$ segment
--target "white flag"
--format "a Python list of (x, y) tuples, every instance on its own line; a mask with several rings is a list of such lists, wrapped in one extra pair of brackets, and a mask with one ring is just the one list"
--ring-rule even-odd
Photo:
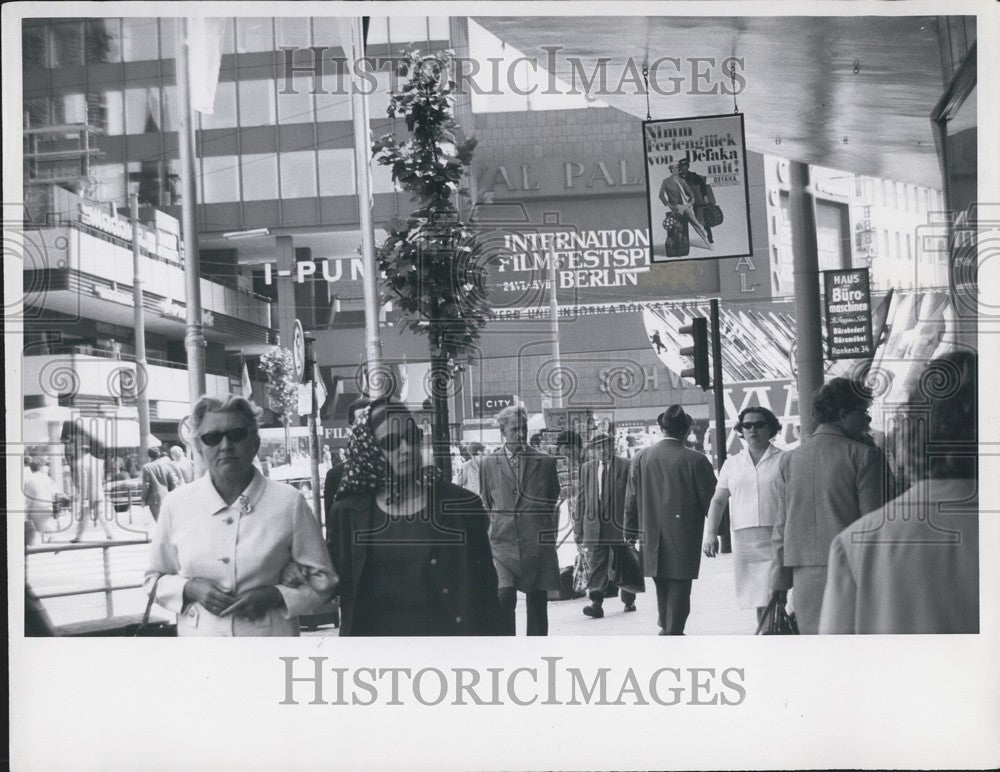
[(317, 412), (321, 411), (327, 399), (328, 393), (324, 382), (317, 364), (314, 364), (313, 378), (315, 383)]
[(189, 17), (187, 21), (188, 36), (187, 40), (188, 52), (190, 95), (191, 106), (194, 110), (207, 114), (214, 114), (214, 102), (221, 61), (223, 37), (226, 23), (229, 19), (210, 17)]
[(244, 360), (242, 371), (242, 386), (243, 396), (247, 399), (252, 399), (252, 387), (247, 366)]

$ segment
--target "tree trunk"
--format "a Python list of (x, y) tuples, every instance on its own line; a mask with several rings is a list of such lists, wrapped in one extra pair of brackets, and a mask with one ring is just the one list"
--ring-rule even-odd
[(431, 371), (433, 418), (432, 444), (435, 464), (445, 480), (452, 481), (448, 394), (448, 386), (451, 376), (449, 365), (446, 357), (438, 356), (431, 356)]

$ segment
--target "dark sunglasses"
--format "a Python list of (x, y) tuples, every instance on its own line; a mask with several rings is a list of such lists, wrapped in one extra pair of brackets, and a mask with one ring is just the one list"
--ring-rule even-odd
[(246, 427), (239, 427), (223, 432), (208, 432), (200, 435), (201, 441), (207, 446), (213, 447), (219, 445), (224, 437), (231, 443), (237, 443), (246, 439), (250, 430)]
[(740, 427), (742, 430), (749, 429), (762, 429), (768, 427), (768, 421), (751, 421), (749, 422), (743, 422)]
[(414, 424), (409, 424), (403, 431), (395, 432), (391, 432), (376, 441), (378, 445), (383, 451), (389, 452), (396, 451), (404, 440), (409, 444), (414, 445), (419, 444), (423, 437), (423, 433), (422, 429)]

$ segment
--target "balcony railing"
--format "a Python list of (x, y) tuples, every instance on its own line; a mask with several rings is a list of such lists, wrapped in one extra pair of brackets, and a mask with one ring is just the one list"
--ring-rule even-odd
[[(32, 245), (32, 264), (24, 266), (30, 270), (56, 270), (73, 269), (111, 282), (123, 290), (131, 288), (134, 277), (133, 256), (129, 242), (72, 222), (59, 227), (48, 227), (25, 232), (24, 238)], [(201, 282), (202, 307), (206, 311), (231, 317), (266, 328), (271, 328), (271, 305), (269, 300), (247, 290), (232, 288), (204, 278)], [(186, 293), (184, 269), (181, 262), (144, 252), (140, 256), (140, 270), (146, 292), (166, 298), (166, 305), (175, 304), (176, 315), (182, 319)], [(164, 308), (165, 316), (173, 309)]]
[[(138, 381), (135, 375), (135, 357), (85, 345), (58, 345), (49, 347), (41, 346), (28, 348), (22, 359), (24, 392), (27, 397), (42, 394), (75, 400), (77, 395), (106, 398), (110, 404), (134, 403)], [(147, 359), (146, 395), (149, 399), (160, 403), (158, 413), (161, 418), (173, 417), (173, 411), (167, 410), (171, 406), (179, 410), (189, 402), (188, 383), (185, 364), (163, 360)], [(216, 370), (206, 374), (206, 393), (212, 396), (221, 397), (230, 394), (230, 378), (223, 372)]]

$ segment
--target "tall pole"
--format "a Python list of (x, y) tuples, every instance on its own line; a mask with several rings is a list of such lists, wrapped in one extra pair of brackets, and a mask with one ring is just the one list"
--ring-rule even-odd
[(317, 399), (316, 386), (316, 379), (318, 372), (315, 361), (315, 339), (307, 337), (306, 342), (307, 351), (306, 360), (309, 376), (311, 406), (308, 422), (312, 494), (314, 513), (320, 523), (324, 523), (324, 514), (322, 510), (320, 485), (319, 464), (321, 454), (317, 429), (319, 421), (318, 411), (319, 407)]
[[(382, 371), (382, 355), (379, 324), (379, 307), (377, 293), (374, 231), (372, 213), (371, 147), (368, 97), (352, 77), (351, 86), (351, 98), (353, 117), (355, 162), (362, 255), (362, 282), (364, 298), (365, 324), (365, 342), (369, 395), (372, 399), (381, 395), (389, 380)], [(351, 46), (355, 55), (363, 56), (365, 50), (361, 18), (351, 19)], [(347, 66), (354, 68), (358, 63), (352, 60)]]
[(138, 195), (134, 192), (130, 197), (130, 215), (132, 222), (133, 287), (135, 355), (137, 407), (139, 426), (139, 453), (140, 463), (144, 463), (147, 458), (151, 431), (150, 424), (148, 388), (149, 383), (144, 330), (144, 293), (142, 285), (140, 247), (140, 229), (138, 211)]
[(182, 225), (184, 249), (186, 316), (185, 348), (187, 353), (189, 400), (192, 406), (206, 390), (205, 367), (205, 341), (203, 331), (197, 225), (195, 215), (196, 190), (194, 165), (195, 149), (189, 77), (188, 30), (188, 19), (182, 18), (179, 27), (179, 38), (177, 47), (176, 72), (180, 119), (178, 138), (180, 162)]
[[(727, 435), (725, 418), (724, 387), (721, 347), (721, 336), (719, 303), (718, 299), (711, 299), (710, 304), (710, 317), (712, 333), (713, 388), (716, 430), (716, 451), (717, 469), (720, 470), (727, 457)], [(727, 554), (732, 551), (729, 512), (727, 507), (719, 526), (718, 533), (720, 540), (720, 552)]]
[(814, 396), (823, 383), (823, 360), (819, 284), (818, 255), (814, 201), (809, 188), (809, 170), (806, 164), (793, 161), (789, 163), (790, 185), (789, 210), (792, 235), (797, 357), (798, 376), (797, 381), (800, 422), (800, 435), (803, 440), (811, 434), (816, 426), (812, 415)]
[(556, 286), (556, 261), (554, 253), (550, 253), (549, 266), (549, 302), (550, 330), (552, 338), (552, 353), (555, 371), (557, 376), (554, 382), (559, 385), (559, 389), (555, 396), (554, 407), (563, 408), (562, 393), (562, 379), (561, 354), (559, 336), (559, 310)]

